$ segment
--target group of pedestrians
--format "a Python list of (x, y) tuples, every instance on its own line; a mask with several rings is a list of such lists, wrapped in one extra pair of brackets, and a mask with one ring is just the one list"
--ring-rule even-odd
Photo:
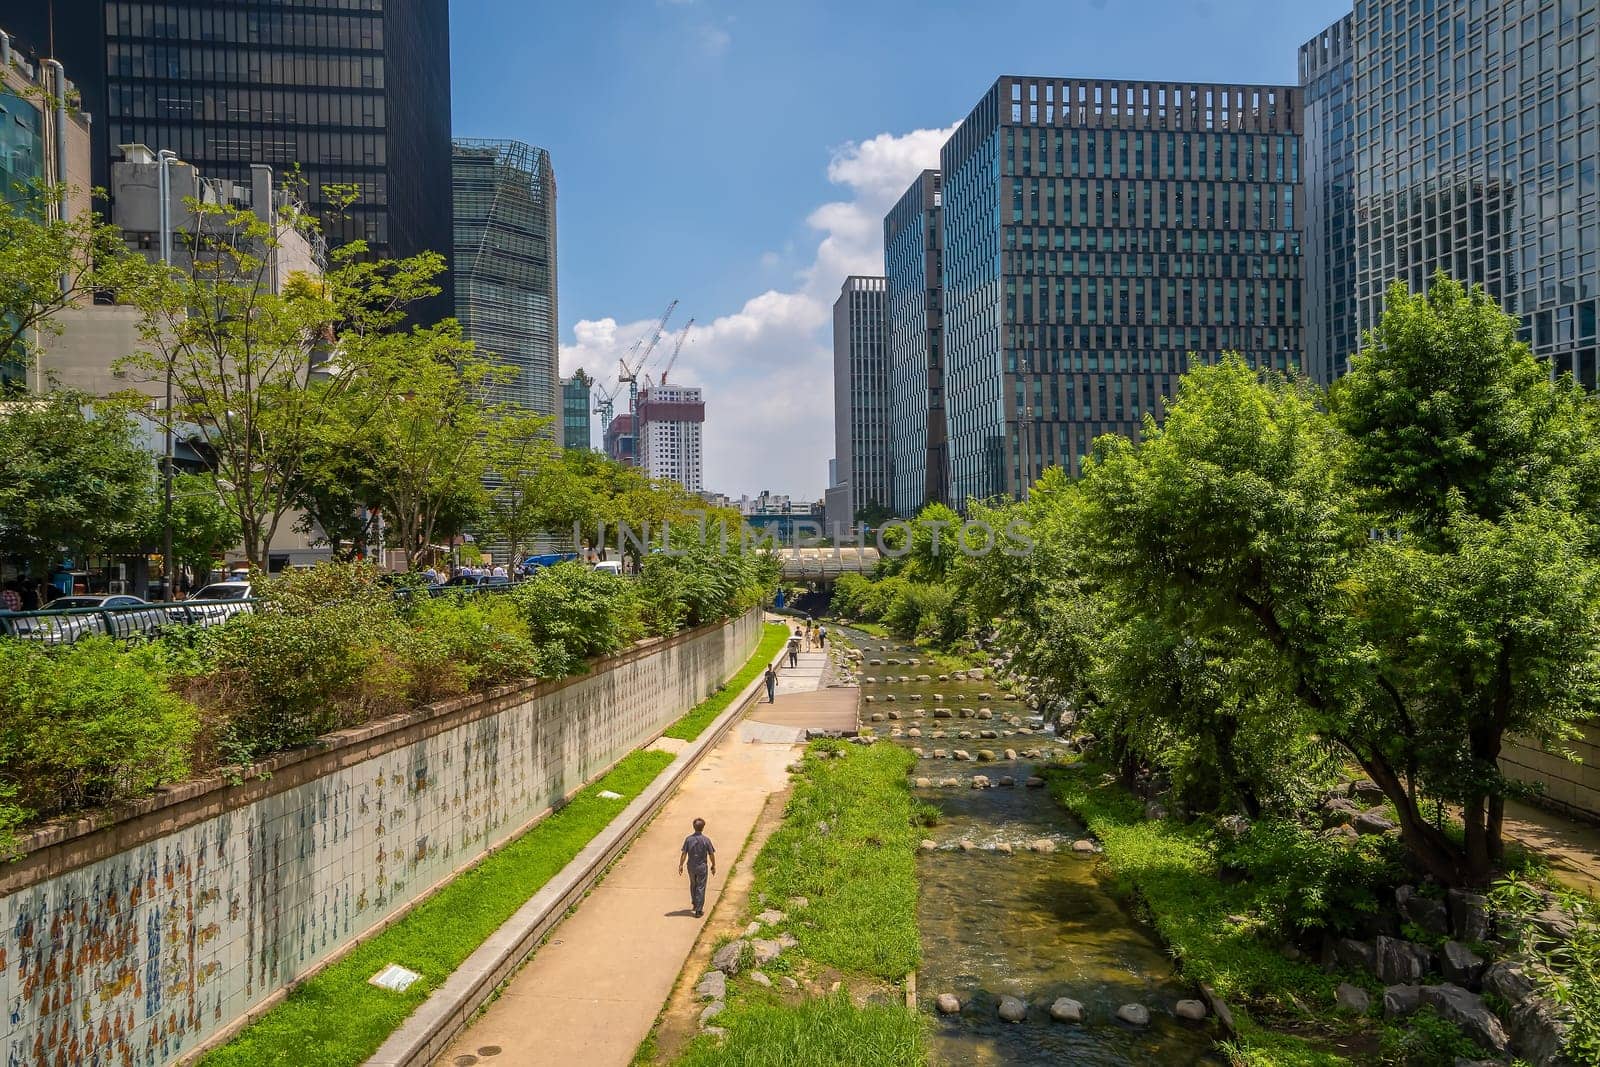
[[(492, 566), (474, 565), (458, 565), (451, 571), (448, 567), (443, 570), (430, 566), (421, 573), (430, 584), (442, 584), (455, 576), (461, 576), (477, 578), (491, 577), (496, 578), (508, 578), (511, 574), (504, 565), (497, 564)], [(514, 569), (515, 577), (522, 577), (522, 568), (519, 564)]]

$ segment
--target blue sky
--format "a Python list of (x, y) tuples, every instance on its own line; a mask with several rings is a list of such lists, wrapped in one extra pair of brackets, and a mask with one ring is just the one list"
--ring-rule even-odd
[(735, 495), (766, 489), (819, 499), (833, 451), (830, 307), (846, 273), (881, 273), (881, 215), (922, 167), (935, 165), (942, 140), (1001, 73), (1292, 84), (1298, 45), (1350, 8), (1346, 0), (1018, 0), (1006, 4), (869, 0), (745, 0), (453, 0), (451, 45), (455, 134), (515, 138), (548, 148), (557, 174), (563, 373), (581, 366), (613, 378), (617, 357), (674, 296), (682, 301), (673, 322), (698, 321), (672, 378), (707, 388), (706, 488)]

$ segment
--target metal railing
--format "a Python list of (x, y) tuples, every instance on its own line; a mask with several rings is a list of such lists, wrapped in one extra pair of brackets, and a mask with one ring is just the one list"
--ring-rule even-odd
[(218, 625), (236, 615), (255, 611), (256, 599), (195, 600), (152, 603), (116, 608), (79, 608), (17, 612), (0, 612), (0, 635), (49, 644), (69, 644), (89, 636), (107, 636), (124, 641), (143, 640), (180, 627)]

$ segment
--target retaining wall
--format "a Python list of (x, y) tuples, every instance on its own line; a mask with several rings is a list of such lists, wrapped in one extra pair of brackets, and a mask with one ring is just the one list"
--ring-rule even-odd
[(1535, 803), (1591, 821), (1600, 821), (1600, 723), (1582, 726), (1582, 736), (1561, 746), (1574, 752), (1582, 762), (1576, 764), (1559, 755), (1551, 754), (1535, 744), (1512, 739), (1504, 747), (1501, 758), (1502, 769), (1511, 778), (1544, 786)]
[(172, 1062), (410, 907), (461, 868), (508, 839), (707, 696), (751, 656), (761, 635), (759, 611), (727, 624), (702, 628), (596, 662), (586, 675), (451, 701), (330, 736), (314, 747), (268, 760), (267, 775), (234, 785), (218, 778), (185, 783), (118, 813), (45, 829), (26, 842), (27, 857), (0, 867), (0, 1059), (4, 1067), (31, 1065), (157, 1065)]

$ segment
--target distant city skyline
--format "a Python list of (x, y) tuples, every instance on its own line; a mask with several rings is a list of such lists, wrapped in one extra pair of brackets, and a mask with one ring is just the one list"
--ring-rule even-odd
[[(490, 0), (456, 0), (452, 5), (455, 136), (523, 139), (547, 147), (561, 179), (561, 374), (583, 367), (606, 383), (614, 380), (617, 359), (674, 297), (699, 322), (673, 373), (674, 381), (706, 387), (705, 488), (735, 496), (768, 487), (804, 500), (821, 500), (833, 440), (831, 306), (846, 275), (881, 275), (883, 216), (924, 168), (933, 167), (953, 126), (1001, 73), (1293, 84), (1299, 46), (1350, 8), (1343, 0), (1284, 5), (1258, 0), (1078, 0), (1064, 4), (1028, 0), (1005, 12), (1008, 27), (1059, 27), (1059, 33), (972, 33), (972, 4), (889, 2), (863, 7), (830, 0), (767, 9), (720, 0), (640, 0), (612, 9), (561, 2), (525, 9)], [(539, 62), (527, 61), (529, 40), (538, 41)]]

